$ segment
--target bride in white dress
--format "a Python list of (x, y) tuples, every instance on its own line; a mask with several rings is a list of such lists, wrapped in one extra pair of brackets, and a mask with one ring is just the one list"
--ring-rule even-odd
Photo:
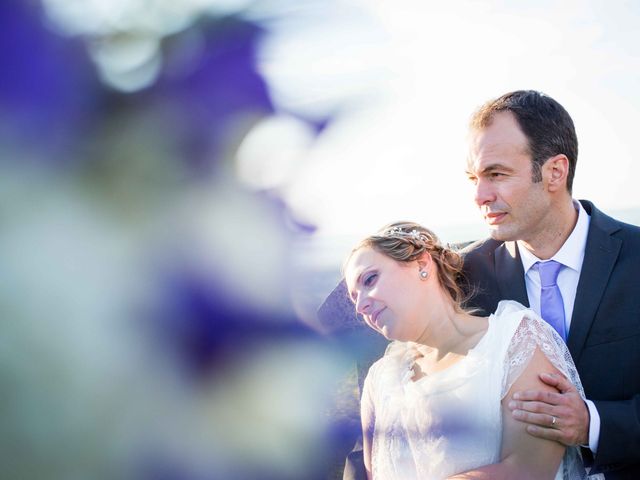
[[(414, 223), (396, 223), (359, 243), (346, 261), (344, 271), (350, 297), (368, 325), (392, 341), (384, 356), (372, 365), (365, 381), (361, 407), (364, 459), (368, 478), (377, 480), (482, 479), (516, 478), (521, 479), (578, 479), (586, 477), (577, 447), (567, 448), (559, 443), (528, 435), (523, 424), (513, 419), (507, 404), (514, 392), (531, 389), (553, 391), (538, 378), (540, 372), (566, 376), (584, 396), (577, 372), (564, 342), (551, 327), (532, 311), (515, 302), (501, 302), (496, 312), (488, 318), (474, 316), (461, 308), (462, 292), (456, 283), (462, 261), (455, 252), (441, 246), (432, 232)], [(553, 426), (557, 420), (549, 414), (549, 425)]]

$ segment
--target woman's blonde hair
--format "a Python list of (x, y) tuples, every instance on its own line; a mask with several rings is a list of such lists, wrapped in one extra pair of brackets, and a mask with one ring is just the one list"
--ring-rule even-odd
[(417, 260), (426, 252), (430, 255), (436, 265), (439, 283), (449, 295), (457, 311), (463, 311), (462, 303), (468, 299), (465, 293), (459, 285), (462, 275), (463, 260), (459, 254), (451, 249), (442, 245), (436, 235), (430, 230), (416, 223), (410, 222), (395, 222), (385, 226), (373, 235), (367, 237), (357, 244), (344, 263), (345, 267), (354, 252), (362, 248), (369, 247), (399, 262), (407, 263)]

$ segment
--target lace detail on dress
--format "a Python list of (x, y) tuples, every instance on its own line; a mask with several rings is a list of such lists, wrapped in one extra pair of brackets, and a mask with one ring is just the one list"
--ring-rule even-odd
[[(577, 389), (584, 401), (586, 397), (578, 373), (570, 353), (564, 341), (552, 327), (533, 311), (525, 308), (516, 302), (501, 302), (496, 313), (508, 313), (512, 308), (514, 313), (519, 311), (522, 316), (511, 339), (505, 358), (505, 362), (501, 398), (505, 396), (514, 383), (526, 368), (534, 353), (536, 348), (540, 349), (555, 368), (568, 378)], [(578, 447), (570, 447), (566, 450), (562, 466), (562, 478), (569, 480), (586, 478), (586, 473), (584, 469)]]
[[(375, 405), (375, 425), (372, 448), (372, 477), (387, 480), (429, 480), (442, 479), (475, 466), (493, 463), (498, 460), (501, 428), (500, 423), (500, 377), (493, 376), (496, 389), (485, 389), (492, 363), (472, 352), (447, 370), (413, 380), (415, 360), (429, 353), (430, 348), (410, 342), (393, 342), (388, 347), (384, 357), (373, 364), (365, 382), (367, 397), (370, 393)], [(484, 392), (491, 391), (491, 395), (478, 399), (475, 393), (482, 388)], [(483, 442), (479, 446), (477, 438), (482, 438)]]
[[(585, 397), (573, 363), (565, 345), (555, 332), (534, 313), (516, 302), (507, 301), (499, 304), (498, 310), (489, 321), (487, 333), (465, 358), (446, 370), (413, 381), (414, 372), (412, 368), (416, 358), (428, 353), (428, 347), (412, 343), (394, 342), (388, 347), (384, 357), (375, 362), (369, 371), (363, 393), (363, 411), (373, 413), (372, 468), (374, 478), (389, 480), (442, 480), (454, 474), (499, 461), (502, 441), (501, 400), (527, 365), (538, 346), (554, 365), (570, 379)], [(567, 451), (555, 480), (573, 480), (585, 478), (578, 449), (572, 448)]]
[(552, 364), (574, 384), (583, 398), (586, 398), (575, 366), (570, 353), (564, 342), (554, 329), (531, 310), (522, 310), (523, 317), (514, 334), (510, 343), (505, 360), (505, 374), (503, 381), (502, 398), (507, 393), (515, 381), (523, 372), (531, 359), (536, 348), (539, 347)]

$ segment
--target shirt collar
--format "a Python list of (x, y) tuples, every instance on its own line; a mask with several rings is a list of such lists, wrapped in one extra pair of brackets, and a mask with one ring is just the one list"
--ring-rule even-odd
[[(570, 235), (562, 246), (550, 260), (554, 260), (580, 273), (584, 257), (588, 233), (590, 218), (586, 211), (579, 201), (574, 200), (573, 204), (578, 212), (578, 219), (574, 228)], [(535, 263), (541, 260), (531, 252), (518, 239), (517, 243), (525, 273), (525, 276), (529, 270)]]

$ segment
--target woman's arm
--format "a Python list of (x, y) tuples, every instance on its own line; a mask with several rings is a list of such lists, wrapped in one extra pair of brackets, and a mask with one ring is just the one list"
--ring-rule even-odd
[(526, 432), (526, 424), (513, 419), (511, 412), (507, 406), (514, 392), (532, 389), (551, 391), (556, 390), (542, 382), (539, 378), (540, 373), (560, 373), (537, 347), (532, 358), (524, 371), (511, 387), (509, 391), (502, 401), (502, 414), (503, 428), (501, 458), (499, 463), (485, 466), (450, 477), (451, 480), (520, 479), (553, 479), (560, 465), (565, 449), (563, 445), (554, 441), (534, 437)]

